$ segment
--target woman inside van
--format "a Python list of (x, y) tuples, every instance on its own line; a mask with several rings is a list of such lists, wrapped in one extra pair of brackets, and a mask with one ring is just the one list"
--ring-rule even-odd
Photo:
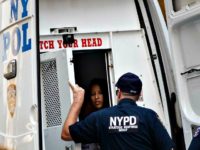
[[(90, 84), (89, 87), (88, 91), (86, 91), (86, 98), (85, 96), (86, 101), (86, 105), (83, 111), (82, 116), (83, 114), (82, 118), (84, 118), (90, 114), (91, 113), (101, 109), (109, 106), (108, 101), (108, 93), (106, 81), (102, 79), (93, 79)], [(82, 150), (100, 150), (99, 144), (97, 143), (92, 143), (88, 144), (82, 144)]]

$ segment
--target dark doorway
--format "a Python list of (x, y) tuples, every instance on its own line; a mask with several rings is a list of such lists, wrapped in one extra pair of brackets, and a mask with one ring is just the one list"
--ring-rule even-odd
[(106, 84), (103, 85), (105, 85), (103, 89), (105, 90), (104, 95), (104, 106), (107, 107), (109, 106), (109, 98), (108, 87), (109, 89), (108, 82), (109, 78), (108, 80), (107, 56), (108, 50), (84, 50), (82, 51), (74, 51), (73, 54), (73, 58), (75, 77), (75, 82), (79, 85), (84, 88), (86, 92), (83, 106), (79, 117), (81, 119), (85, 117), (85, 110), (88, 109), (87, 106), (90, 100), (90, 96), (88, 96), (89, 91), (89, 86), (92, 80), (95, 79), (99, 79)]

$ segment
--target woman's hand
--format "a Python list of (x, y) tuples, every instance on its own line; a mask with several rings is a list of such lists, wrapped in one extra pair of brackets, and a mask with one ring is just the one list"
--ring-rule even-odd
[(81, 87), (77, 85), (79, 84), (72, 85), (69, 81), (69, 85), (73, 93), (73, 102), (74, 104), (78, 104), (78, 105), (82, 106), (84, 99), (85, 90)]

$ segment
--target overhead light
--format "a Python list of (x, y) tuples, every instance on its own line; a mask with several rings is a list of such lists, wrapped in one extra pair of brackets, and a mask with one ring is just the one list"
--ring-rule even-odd
[(67, 44), (65, 45), (69, 44), (73, 44), (74, 42), (74, 35), (72, 34), (63, 34), (62, 36), (63, 40), (63, 44)]

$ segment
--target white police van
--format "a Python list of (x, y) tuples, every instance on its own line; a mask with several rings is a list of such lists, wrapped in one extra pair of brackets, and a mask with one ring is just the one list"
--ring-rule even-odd
[[(182, 150), (188, 147), (192, 137), (193, 131), (200, 124), (198, 104), (199, 86), (198, 35), (199, 1), (178, 0), (174, 1), (166, 1), (166, 18), (168, 25), (168, 30), (161, 11), (160, 6), (157, 0), (128, 0), (124, 1), (118, 0), (90, 0), (86, 1), (80, 0), (62, 0), (58, 1), (40, 0), (0, 0), (0, 7), (0, 78), (0, 145), (9, 149), (22, 150), (52, 150), (56, 149), (63, 150), (81, 149), (79, 144), (74, 144), (74, 142), (65, 142), (61, 140), (60, 133), (72, 99), (68, 84), (69, 79), (72, 83), (77, 83), (86, 89), (90, 81), (94, 78), (102, 78), (106, 80), (108, 88), (110, 106), (117, 104), (115, 96), (115, 83), (120, 75), (126, 72), (133, 72), (140, 76), (143, 82), (143, 96), (137, 104), (155, 110), (169, 133), (173, 138), (178, 148)], [(164, 1), (160, 0), (160, 4), (164, 5)]]

